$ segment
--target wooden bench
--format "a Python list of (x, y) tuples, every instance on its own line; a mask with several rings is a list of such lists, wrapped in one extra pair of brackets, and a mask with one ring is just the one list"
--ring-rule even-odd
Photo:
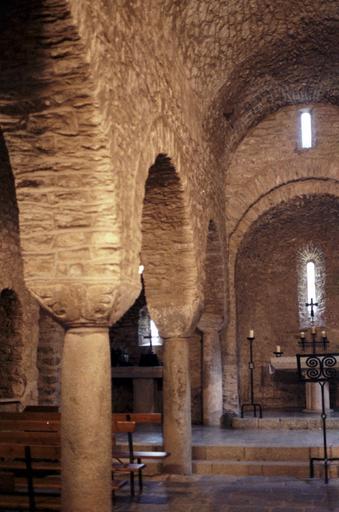
[[(4, 484), (4, 491), (11, 490), (10, 494), (6, 492), (2, 493), (0, 484), (0, 508), (14, 508), (9, 506), (11, 502), (17, 508), (27, 508), (28, 503), (30, 512), (40, 509), (47, 510), (59, 510), (58, 500), (61, 490), (61, 474), (60, 419), (37, 419), (37, 417), (26, 419), (29, 415), (18, 416), (23, 413), (14, 413), (14, 419), (0, 419), (0, 471), (1, 475), (0, 479)], [(117, 480), (112, 478), (112, 490), (113, 500), (115, 500), (115, 492), (126, 484), (126, 480)], [(46, 493), (50, 494), (48, 498), (53, 497), (50, 508), (46, 503), (47, 499)], [(12, 484), (8, 487), (10, 480)]]
[(60, 510), (60, 491), (61, 487), (60, 476), (60, 444), (58, 432), (32, 432), (4, 430), (0, 432), (0, 468), (2, 485), (0, 492), (0, 508), (13, 508), (18, 509), (25, 508), (32, 512), (39, 510)]

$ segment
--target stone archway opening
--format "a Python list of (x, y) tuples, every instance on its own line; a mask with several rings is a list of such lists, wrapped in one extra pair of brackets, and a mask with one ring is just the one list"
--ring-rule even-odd
[(240, 402), (248, 401), (248, 346), (246, 339), (249, 329), (254, 328), (256, 338), (254, 351), (255, 375), (255, 396), (268, 409), (302, 409), (305, 404), (304, 388), (298, 381), (296, 373), (271, 375), (269, 371), (269, 362), (277, 345), (281, 346), (285, 356), (295, 356), (299, 349), (298, 345), (300, 322), (300, 287), (304, 281), (301, 277), (300, 252), (307, 247), (315, 247), (322, 254), (324, 267), (322, 272), (323, 290), (319, 306), (321, 322), (316, 325), (318, 330), (326, 329), (329, 339), (335, 341), (338, 334), (336, 319), (339, 302), (339, 295), (336, 285), (338, 262), (331, 255), (335, 254), (339, 238), (338, 218), (339, 212), (339, 199), (329, 194), (310, 194), (296, 197), (288, 201), (278, 204), (257, 219), (243, 238), (237, 254), (235, 280), (237, 327), (237, 337), (239, 352)]
[(178, 174), (170, 158), (164, 154), (159, 154), (149, 170), (149, 174), (145, 186), (145, 193), (142, 218), (142, 248), (141, 259), (144, 266), (144, 276), (146, 295), (150, 308), (153, 304), (166, 307), (175, 301), (175, 305), (184, 304), (189, 301), (194, 288), (195, 270), (192, 247), (192, 235), (189, 230), (183, 188)]

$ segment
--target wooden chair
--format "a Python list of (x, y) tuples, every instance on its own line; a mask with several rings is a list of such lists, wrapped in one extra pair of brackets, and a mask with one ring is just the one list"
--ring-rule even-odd
[[(139, 492), (142, 493), (143, 487), (142, 471), (146, 464), (139, 462), (135, 463), (133, 455), (133, 440), (132, 435), (135, 430), (136, 425), (135, 422), (129, 421), (113, 421), (112, 429), (113, 433), (126, 433), (128, 437), (129, 451), (127, 455), (119, 456), (113, 448), (112, 458), (116, 460), (112, 462), (112, 467), (113, 475), (115, 472), (122, 473), (129, 473), (130, 477), (130, 491), (132, 496), (135, 496), (134, 474), (138, 472)], [(126, 463), (121, 460), (123, 458), (128, 458), (130, 462)], [(115, 438), (113, 434), (113, 444), (115, 444)]]
[[(132, 462), (142, 463), (143, 459), (150, 460), (162, 461), (170, 455), (170, 452), (152, 450), (146, 451), (134, 450), (133, 437), (134, 430), (127, 433), (128, 437), (128, 451), (114, 448), (113, 455), (121, 459), (128, 458)], [(150, 423), (155, 424), (162, 424), (162, 415), (159, 413), (113, 413), (113, 422), (128, 422), (130, 421), (136, 424), (146, 424)]]

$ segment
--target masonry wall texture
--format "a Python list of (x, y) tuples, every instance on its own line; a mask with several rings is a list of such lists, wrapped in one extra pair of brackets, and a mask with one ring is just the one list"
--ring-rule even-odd
[(19, 398), (23, 404), (36, 402), (38, 397), (36, 359), (38, 340), (38, 315), (39, 307), (35, 300), (31, 297), (24, 284), (22, 263), (19, 238), (18, 215), (13, 177), (7, 152), (2, 139), (0, 151), (0, 303), (1, 328), (0, 333), (0, 398)]
[(40, 307), (39, 326), (39, 339), (37, 357), (37, 367), (39, 372), (38, 389), (40, 405), (50, 405), (59, 406), (61, 402), (61, 366), (64, 337), (65, 332), (62, 326), (58, 324), (55, 320)]

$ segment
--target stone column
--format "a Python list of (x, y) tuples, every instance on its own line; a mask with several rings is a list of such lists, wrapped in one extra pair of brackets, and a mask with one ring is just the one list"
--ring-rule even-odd
[(199, 320), (198, 327), (203, 332), (203, 369), (202, 373), (203, 387), (203, 424), (210, 425), (219, 426), (221, 418), (223, 414), (223, 379), (221, 349), (220, 336), (219, 332), (223, 327), (225, 322), (224, 315), (205, 311)]
[(220, 421), (223, 413), (222, 382), (222, 374), (221, 353), (219, 333), (217, 329), (211, 329), (203, 331), (203, 368), (202, 372), (203, 388), (203, 424), (216, 426), (220, 425)]
[(191, 410), (191, 397), (189, 363), (189, 338), (179, 337), (173, 337), (165, 339), (164, 350), (163, 402), (164, 416), (164, 438), (165, 450), (172, 454), (166, 460), (165, 467), (165, 471), (172, 473), (188, 475), (192, 473), (192, 457)]
[(108, 328), (92, 327), (71, 327), (66, 331), (63, 354), (62, 375), (62, 389), (61, 393), (62, 401), (61, 441), (62, 447), (62, 512), (92, 512), (96, 510), (102, 512), (111, 512), (112, 508), (111, 495), (111, 458), (112, 446), (110, 358), (108, 332)]
[[(319, 383), (315, 382), (305, 383), (306, 393), (306, 408), (303, 412), (309, 412), (313, 413), (316, 412), (321, 413), (322, 409), (321, 388)], [(329, 383), (327, 382), (324, 387), (325, 409), (327, 413), (331, 412), (330, 406), (329, 389)]]

